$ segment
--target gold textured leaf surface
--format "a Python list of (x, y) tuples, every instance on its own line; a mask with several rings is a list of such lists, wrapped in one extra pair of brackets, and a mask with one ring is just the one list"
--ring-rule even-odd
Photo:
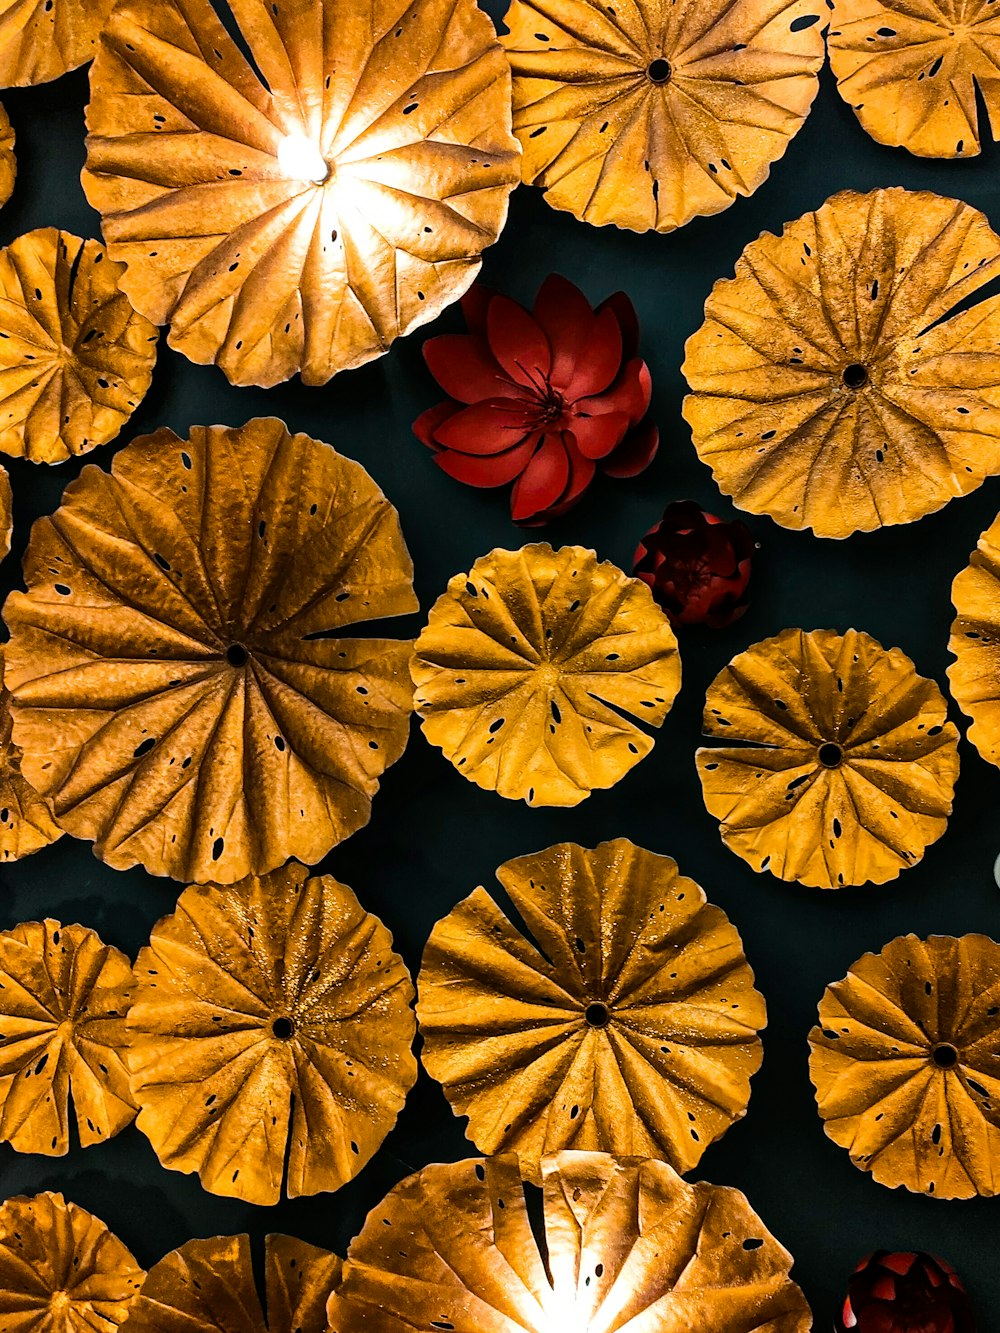
[(10, 553), (13, 531), (13, 494), (9, 474), (5, 468), (0, 465), (0, 562)]
[(802, 1292), (789, 1278), (792, 1258), (768, 1232), (741, 1192), (704, 1183), (687, 1184), (664, 1162), (614, 1158), (602, 1153), (564, 1151), (547, 1157), (542, 1164), (547, 1261), (543, 1261), (533, 1235), (515, 1156), (429, 1166), (397, 1185), (369, 1217), (350, 1248), (340, 1284), (328, 1303), (332, 1333), (433, 1333), (445, 1326), (459, 1333), (553, 1333), (553, 1329), (611, 1333), (626, 1329), (655, 1329), (659, 1333), (808, 1333), (812, 1320)]
[(4, 610), (12, 638), (7, 650), (7, 676), (24, 775), (51, 801), (56, 819), (69, 833), (95, 841), (95, 853), (116, 869), (141, 864), (151, 873), (202, 882), (227, 882), (275, 868), (292, 855), (311, 863), (367, 821), (381, 774), (406, 748), (412, 699), (407, 670), (410, 642), (350, 636), (358, 622), (413, 612), (412, 567), (394, 509), (361, 466), (274, 420), (255, 420), (240, 428), (195, 428), (186, 442), (164, 429), (117, 453), (110, 474), (90, 466), (68, 487), (58, 513), (36, 523), (25, 559), (26, 593), (11, 593)]
[(56, 1193), (46, 1192), (34, 1196), (9, 1198), (0, 1208), (0, 1324), (6, 1333), (115, 1333), (125, 1320), (145, 1274), (129, 1251), (101, 1220)]
[(980, 537), (969, 564), (953, 581), (952, 596), (956, 617), (952, 625), (949, 648), (956, 660), (947, 668), (951, 692), (962, 711), (972, 719), (967, 736), (987, 762), (1000, 766), (1000, 520), (1000, 515)]
[(352, 891), (328, 875), (307, 880), (305, 867), (293, 863), (279, 872), (232, 886), (194, 886), (183, 891), (174, 914), (160, 921), (136, 963), (137, 993), (129, 1015), (131, 1090), (140, 1107), (138, 1122), (165, 1167), (199, 1174), (206, 1190), (264, 1205), (278, 1202), (284, 1178), (289, 1198), (338, 1188), (359, 1173), (392, 1127), (418, 1071), (411, 1049), (415, 1029), (410, 978), (384, 925), (361, 907)]
[(431, 611), (428, 624), (416, 642), (411, 668), (424, 734), (466, 778), (509, 799), (525, 799), (529, 805), (576, 805), (594, 789), (611, 787), (652, 749), (653, 740), (630, 717), (660, 727), (680, 687), (680, 662), (674, 632), (646, 585), (580, 547), (537, 544), (514, 551), (496, 550), (476, 561), (470, 573), (455, 575)]
[(116, 0), (0, 0), (0, 87), (28, 86), (51, 81), (91, 60), (95, 54), (101, 30)]
[(47, 803), (24, 778), (21, 772), (21, 751), (13, 742), (9, 692), (4, 681), (4, 653), (0, 648), (0, 861), (12, 861), (36, 852), (62, 836), (62, 831), (55, 822)]
[(81, 1146), (91, 1146), (117, 1134), (134, 1119), (137, 1111), (129, 1092), (129, 1078), (124, 1056), (128, 1040), (126, 1018), (132, 991), (132, 965), (122, 952), (103, 943), (94, 931), (78, 925), (65, 926), (49, 920), (21, 924), (0, 934), (0, 1139), (20, 1152), (64, 1156), (70, 1148), (70, 1104)]
[(514, 127), (523, 148), (523, 179), (544, 189), (547, 202), (595, 225), (611, 224), (637, 231), (669, 231), (700, 215), (715, 214), (760, 186), (803, 123), (818, 89), (818, 73), (824, 61), (825, 7), (810, 0), (629, 0), (612, 6), (593, 0), (514, 0), (504, 20), (511, 31), (503, 39), (513, 69)]
[(6, 109), (0, 104), (0, 206), (8, 202), (13, 192), (16, 179), (17, 166), (15, 152), (16, 137)]
[(270, 1234), (266, 1239), (265, 1274), (266, 1321), (255, 1283), (249, 1236), (241, 1235), (190, 1241), (168, 1254), (150, 1270), (129, 1314), (129, 1333), (326, 1333), (326, 1301), (340, 1276), (341, 1260), (331, 1253), (291, 1237)]
[(706, 807), (720, 822), (723, 842), (757, 870), (767, 870), (783, 879), (824, 888), (886, 882), (920, 860), (925, 849), (944, 833), (959, 769), (957, 728), (947, 720), (946, 703), (935, 681), (918, 675), (911, 661), (898, 649), (885, 650), (866, 633), (791, 630), (752, 646), (729, 663), (708, 689), (703, 719), (705, 735), (726, 744), (698, 749), (696, 759)]
[(831, 64), (841, 96), (853, 109), (864, 129), (879, 143), (903, 147), (922, 157), (976, 156), (980, 151), (980, 127), (975, 95), (981, 95), (995, 136), (1000, 128), (1000, 19), (991, 0), (834, 0), (828, 39)]
[(912, 935), (893, 940), (878, 954), (868, 953), (851, 967), (846, 978), (828, 987), (819, 1006), (819, 1025), (810, 1032), (810, 1071), (827, 1136), (850, 1153), (852, 1162), (882, 1184), (948, 1199), (1000, 1194), (1000, 945), (983, 935), (970, 934), (960, 938), (933, 936), (923, 941)]
[(893, 188), (864, 195), (844, 191), (785, 227), (780, 237), (766, 232), (744, 249), (733, 278), (718, 280), (706, 304), (704, 325), (687, 341), (683, 372), (691, 389), (682, 406), (700, 456), (710, 467), (720, 488), (743, 510), (768, 514), (780, 525), (832, 538), (914, 520), (939, 509), (953, 496), (968, 494), (1000, 467), (1000, 295), (953, 312), (1000, 272), (1000, 240), (982, 213), (963, 203), (928, 193)]
[(542, 1155), (564, 1148), (605, 1150), (620, 1156), (663, 1157), (682, 1173), (697, 1164), (708, 1145), (745, 1114), (750, 1092), (749, 1078), (761, 1065), (760, 1031), (767, 1018), (737, 931), (694, 881), (679, 874), (676, 863), (618, 838), (591, 851), (568, 842), (503, 864), (496, 874), (530, 934), (516, 928), (484, 888), (479, 888), (434, 927), (425, 951), (417, 989), (423, 1064), (444, 1089), (455, 1113), (469, 1117), (468, 1136), (483, 1153), (516, 1152), (523, 1172), (537, 1183)]
[(150, 386), (159, 331), (134, 309), (117, 284), (125, 269), (109, 259), (103, 245), (50, 227), (24, 234), (0, 253), (0, 324), (5, 332), (0, 344), (0, 451), (41, 463), (57, 463), (115, 439)]
[(169, 344), (197, 363), (216, 362), (233, 383), (270, 386), (300, 371), (305, 384), (318, 385), (385, 352), (394, 338), (430, 320), (465, 291), (478, 273), (482, 251), (496, 240), (506, 218), (508, 196), (519, 176), (519, 150), (510, 128), (510, 70), (488, 17), (470, 0), (379, 0), (355, 6), (336, 0), (305, 0), (275, 5), (263, 0), (227, 0), (256, 65), (250, 65), (208, 0), (124, 0), (115, 8), (93, 69), (85, 191), (101, 215), (112, 256), (128, 265), (122, 285), (144, 315), (170, 327)]

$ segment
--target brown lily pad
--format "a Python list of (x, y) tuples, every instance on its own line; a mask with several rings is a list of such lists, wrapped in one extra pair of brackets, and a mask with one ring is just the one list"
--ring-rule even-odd
[(411, 1049), (415, 1029), (412, 983), (383, 923), (362, 909), (352, 891), (328, 875), (308, 880), (305, 867), (292, 863), (282, 870), (232, 886), (192, 886), (180, 896), (176, 912), (160, 921), (136, 963), (137, 992), (129, 1015), (131, 1090), (140, 1108), (138, 1123), (166, 1168), (198, 1173), (206, 1190), (262, 1204), (277, 1203), (284, 1181), (289, 1198), (338, 1188), (356, 1175), (377, 1150), (394, 1123), (418, 1071)]
[(882, 1184), (947, 1199), (1000, 1195), (1000, 944), (980, 934), (958, 938), (935, 936), (923, 941), (912, 935), (893, 940), (878, 954), (866, 954), (850, 968), (847, 977), (827, 988), (819, 1007), (819, 1025), (810, 1032), (810, 1072), (827, 1135), (850, 1153), (852, 1162)]
[(537, 1182), (543, 1155), (561, 1148), (600, 1149), (622, 1156), (664, 1157), (680, 1172), (696, 1166), (706, 1148), (744, 1114), (762, 1054), (759, 1032), (767, 1018), (735, 928), (693, 881), (679, 874), (676, 863), (618, 838), (591, 851), (568, 842), (503, 864), (496, 875), (532, 935), (520, 931), (481, 887), (433, 927), (418, 982), (423, 1065), (440, 1082), (456, 1114), (469, 1116), (468, 1135), (483, 1153), (516, 1152), (522, 1172)]
[(789, 1277), (792, 1258), (768, 1232), (743, 1195), (734, 1189), (685, 1182), (663, 1161), (615, 1158), (602, 1153), (563, 1151), (542, 1160), (546, 1257), (543, 1261), (530, 1224), (515, 1156), (429, 1166), (398, 1184), (372, 1212), (350, 1248), (340, 1284), (328, 1303), (331, 1333), (433, 1333), (445, 1326), (457, 1333), (550, 1333), (554, 1330), (589, 1329), (610, 1333), (640, 1326), (683, 1333), (694, 1328), (720, 1333), (808, 1333), (812, 1319), (802, 1292)]
[(121, 0), (110, 19), (92, 74), (87, 166), (82, 179), (89, 201), (102, 215), (111, 256), (127, 265), (123, 286), (139, 309), (157, 324), (170, 324), (169, 344), (197, 363), (217, 363), (233, 383), (270, 386), (299, 372), (310, 386), (383, 354), (397, 336), (429, 321), (467, 289), (505, 222), (509, 194), (518, 177), (518, 146), (510, 131), (510, 72), (492, 25), (472, 0), (412, 0), (408, 7), (378, 2), (355, 10), (324, 0), (276, 5), (264, 0), (222, 0), (254, 62), (250, 63), (209, 0)]
[(94, 842), (97, 855), (117, 869), (141, 864), (151, 873), (199, 881), (229, 882), (282, 865), (291, 854), (312, 863), (367, 821), (380, 776), (406, 747), (411, 705), (407, 641), (351, 637), (353, 624), (416, 610), (412, 570), (395, 511), (362, 467), (274, 420), (255, 420), (240, 428), (195, 428), (187, 441), (164, 429), (116, 454), (110, 474), (90, 466), (68, 487), (58, 513), (36, 523), (24, 561), (28, 592), (11, 594), (4, 610), (11, 632), (6, 672), (24, 775), (47, 799), (61, 828)]

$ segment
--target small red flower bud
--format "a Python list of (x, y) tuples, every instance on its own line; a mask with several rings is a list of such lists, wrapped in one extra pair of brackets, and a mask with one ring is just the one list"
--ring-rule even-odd
[(636, 550), (633, 574), (648, 584), (655, 599), (674, 624), (705, 624), (717, 628), (726, 626), (743, 614), (748, 603), (747, 589), (751, 570), (751, 558), (755, 544), (747, 527), (741, 521), (728, 522), (702, 510), (692, 500), (668, 504), (661, 521), (646, 534)]
[(836, 1333), (975, 1333), (975, 1321), (971, 1302), (956, 1272), (945, 1260), (923, 1253), (879, 1250), (862, 1260), (849, 1281), (848, 1293), (835, 1325)]

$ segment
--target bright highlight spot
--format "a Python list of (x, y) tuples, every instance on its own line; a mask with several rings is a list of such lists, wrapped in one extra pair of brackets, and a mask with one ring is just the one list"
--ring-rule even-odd
[(277, 157), (280, 168), (287, 178), (305, 182), (322, 183), (326, 181), (329, 175), (329, 168), (316, 142), (303, 133), (292, 133), (283, 138), (278, 146)]

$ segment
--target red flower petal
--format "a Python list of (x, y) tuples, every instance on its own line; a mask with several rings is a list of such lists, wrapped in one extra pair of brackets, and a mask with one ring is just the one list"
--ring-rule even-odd
[(480, 455), (500, 453), (515, 446), (530, 431), (531, 423), (522, 404), (514, 400), (494, 399), (475, 404), (464, 408), (443, 422), (435, 431), (434, 439), (438, 445), (467, 454)]
[[(879, 1260), (882, 1266), (901, 1276), (908, 1274), (918, 1256), (915, 1252), (897, 1252), (885, 1255)], [(704, 516), (709, 523), (717, 523), (721, 521), (716, 516), (706, 513)]]
[(446, 401), (424, 411), (412, 424), (412, 429), (419, 440), (428, 447), (436, 449), (440, 447), (434, 438), (434, 433), (442, 423), (461, 410), (458, 405), (450, 401)]
[(499, 294), (490, 303), (487, 316), (487, 333), (490, 349), (506, 373), (517, 383), (543, 391), (546, 387), (551, 364), (551, 352), (547, 338), (532, 316), (516, 302)]
[(646, 422), (629, 433), (614, 452), (602, 462), (603, 471), (611, 477), (620, 478), (634, 477), (644, 471), (652, 461), (656, 454), (659, 442), (658, 429), (654, 423)]
[(633, 303), (624, 292), (619, 291), (610, 296), (598, 306), (598, 314), (609, 307), (614, 313), (622, 334), (623, 356), (628, 359), (638, 356), (639, 330), (638, 320)]
[(512, 517), (516, 522), (528, 519), (553, 505), (562, 497), (569, 479), (570, 465), (566, 450), (559, 434), (548, 434), (543, 439), (542, 444), (523, 473), (515, 484), (512, 494)]
[(558, 512), (563, 513), (579, 500), (592, 481), (596, 473), (596, 465), (593, 460), (585, 456), (579, 450), (569, 447), (568, 452), (570, 464), (570, 478), (563, 497), (560, 502)]
[(495, 295), (494, 291), (482, 283), (476, 282), (461, 298), (460, 305), (470, 333), (477, 334), (485, 338), (486, 332), (488, 307)]
[(534, 307), (535, 318), (547, 336), (552, 352), (550, 382), (558, 389), (565, 390), (574, 376), (577, 362), (591, 337), (596, 320), (595, 313), (583, 293), (572, 283), (560, 275), (552, 274), (545, 280), (537, 295)]
[(609, 387), (619, 372), (622, 361), (622, 336), (614, 311), (607, 309), (594, 320), (589, 337), (577, 356), (573, 372), (565, 391), (567, 399), (571, 401), (601, 393)]
[(570, 424), (570, 428), (580, 454), (589, 459), (601, 459), (611, 453), (627, 434), (630, 426), (630, 419), (627, 413), (617, 412), (610, 412), (602, 415), (590, 416), (574, 416)]
[(476, 335), (447, 334), (428, 339), (423, 346), (423, 355), (428, 368), (443, 391), (461, 403), (470, 404), (486, 399), (509, 396), (522, 397), (525, 390), (512, 384), (492, 355), (485, 339)]
[(434, 460), (444, 472), (461, 482), (479, 488), (489, 488), (503, 485), (515, 479), (529, 463), (539, 440), (540, 436), (536, 433), (529, 436), (513, 448), (500, 453), (483, 456), (476, 456), (450, 451), (443, 451), (437, 454)]
[(574, 405), (576, 411), (596, 415), (601, 412), (614, 411), (627, 412), (633, 425), (641, 421), (649, 409), (651, 398), (651, 378), (647, 365), (640, 360), (636, 359), (627, 363), (613, 383), (605, 393), (580, 399)]

